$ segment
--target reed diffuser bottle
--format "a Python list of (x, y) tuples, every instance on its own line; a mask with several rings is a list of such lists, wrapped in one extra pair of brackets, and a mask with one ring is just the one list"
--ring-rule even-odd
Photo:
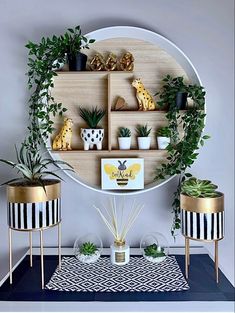
[(104, 207), (104, 211), (94, 206), (100, 215), (102, 219), (114, 237), (114, 243), (110, 247), (111, 252), (110, 256), (112, 265), (120, 265), (118, 266), (124, 265), (128, 263), (130, 259), (130, 247), (126, 243), (125, 239), (128, 232), (134, 223), (139, 214), (143, 207), (143, 205), (135, 205), (135, 202), (133, 202), (132, 208), (130, 211), (126, 208), (125, 210), (125, 205), (124, 200), (120, 209), (117, 208), (115, 198), (110, 200), (110, 205), (108, 209)]

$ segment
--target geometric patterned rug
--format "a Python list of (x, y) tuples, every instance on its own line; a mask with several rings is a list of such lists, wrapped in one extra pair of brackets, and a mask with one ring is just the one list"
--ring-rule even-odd
[(63, 257), (60, 271), (58, 267), (46, 286), (47, 290), (65, 291), (72, 292), (167, 292), (188, 290), (189, 286), (183, 275), (177, 262), (174, 256), (167, 256), (165, 260), (158, 264), (151, 263), (142, 257), (131, 257), (129, 264), (122, 266), (112, 265), (110, 262), (110, 257), (100, 257), (96, 263), (90, 264), (84, 264), (74, 257)]

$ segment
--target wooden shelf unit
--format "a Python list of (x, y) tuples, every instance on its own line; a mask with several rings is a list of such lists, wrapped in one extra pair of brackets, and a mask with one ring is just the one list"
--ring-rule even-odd
[[(72, 143), (73, 151), (56, 151), (61, 159), (71, 164), (75, 169), (81, 179), (91, 185), (100, 187), (100, 162), (101, 158), (116, 157), (140, 157), (145, 159), (145, 185), (152, 183), (155, 176), (155, 172), (158, 165), (166, 161), (167, 151), (157, 150), (156, 133), (157, 129), (167, 125), (166, 111), (160, 110), (143, 112), (138, 110), (138, 105), (136, 97), (136, 90), (131, 84), (135, 78), (140, 78), (148, 91), (153, 95), (161, 88), (161, 80), (164, 75), (169, 74), (176, 76), (184, 76), (187, 81), (187, 75), (180, 65), (168, 54), (162, 49), (150, 43), (140, 40), (125, 38), (119, 39), (109, 39), (100, 41), (92, 45), (92, 49), (88, 50), (88, 59), (98, 51), (105, 54), (110, 51), (120, 56), (120, 46), (133, 54), (135, 59), (135, 66), (133, 72), (118, 71), (94, 71), (75, 72), (59, 71), (54, 79), (54, 87), (51, 92), (57, 102), (61, 102), (68, 110), (65, 115), (72, 118), (74, 123), (73, 130), (73, 138)], [(103, 142), (103, 151), (96, 150), (88, 151), (83, 151), (83, 142), (80, 136), (80, 128), (88, 127), (79, 115), (79, 106), (88, 107), (96, 106), (106, 110), (106, 114), (100, 125), (105, 131), (105, 136)], [(135, 129), (138, 124), (146, 124), (152, 128), (151, 135), (151, 150), (138, 150), (136, 133)], [(132, 133), (132, 137), (131, 150), (118, 150), (118, 142), (117, 135), (119, 127), (128, 127)], [(122, 111), (114, 111), (113, 109), (118, 97), (123, 97), (128, 105), (128, 110)], [(60, 117), (56, 117), (54, 121), (57, 132), (61, 127), (64, 120)]]

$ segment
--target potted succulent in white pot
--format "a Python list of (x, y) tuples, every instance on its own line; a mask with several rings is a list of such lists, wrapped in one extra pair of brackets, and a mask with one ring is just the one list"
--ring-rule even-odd
[(170, 143), (171, 137), (171, 131), (169, 127), (161, 127), (161, 128), (157, 130), (157, 140), (158, 148), (159, 150), (163, 150), (167, 148), (167, 147)]
[(144, 250), (144, 257), (149, 261), (155, 263), (159, 263), (165, 260), (166, 256), (166, 254), (163, 247), (159, 246), (155, 243), (154, 244), (147, 246)]
[(81, 128), (81, 137), (84, 143), (84, 150), (86, 150), (93, 149), (95, 145), (96, 146), (98, 150), (102, 150), (102, 142), (104, 138), (104, 129), (100, 128), (98, 128), (98, 124), (104, 116), (106, 112), (105, 110), (99, 109), (96, 107), (91, 108), (93, 109), (80, 108), (80, 115), (82, 119), (86, 122), (89, 127), (90, 128)]
[(131, 133), (130, 129), (124, 127), (120, 127), (119, 129), (118, 136), (119, 149), (122, 150), (129, 150), (131, 146)]
[(145, 125), (137, 125), (136, 130), (137, 135), (138, 147), (141, 150), (146, 150), (150, 149), (151, 138), (149, 137), (151, 130), (151, 128), (148, 128), (147, 124)]

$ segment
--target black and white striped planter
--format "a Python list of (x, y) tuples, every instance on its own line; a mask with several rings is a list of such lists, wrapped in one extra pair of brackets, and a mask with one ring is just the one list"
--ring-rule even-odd
[(221, 193), (219, 193), (218, 197), (212, 198), (197, 198), (191, 197), (181, 194), (180, 200), (181, 210), (181, 216), (182, 224), (181, 229), (184, 236), (191, 239), (209, 241), (221, 240), (224, 236), (224, 195)]
[(8, 212), (8, 223), (9, 227), (15, 230), (25, 230), (25, 231), (41, 229), (51, 227), (61, 222), (61, 218), (60, 181), (56, 180), (50, 180), (45, 186), (46, 194), (44, 190), (41, 186), (21, 186), (12, 184), (7, 186)]

